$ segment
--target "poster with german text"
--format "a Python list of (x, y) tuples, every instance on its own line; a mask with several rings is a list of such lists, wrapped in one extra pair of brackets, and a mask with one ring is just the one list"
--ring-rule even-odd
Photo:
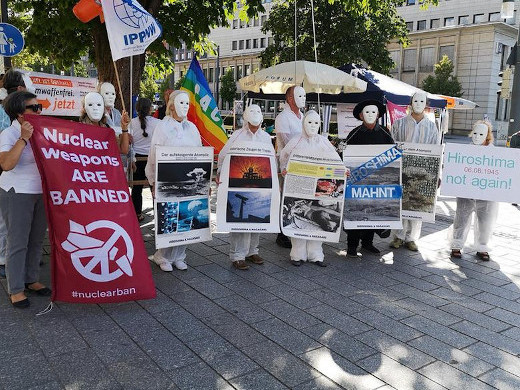
[(351, 171), (347, 180), (345, 192), (345, 203), (343, 217), (344, 229), (402, 229), (401, 216), (401, 198), (402, 194), (401, 179), (401, 158), (402, 154), (395, 145), (347, 145), (343, 155), (345, 166)]

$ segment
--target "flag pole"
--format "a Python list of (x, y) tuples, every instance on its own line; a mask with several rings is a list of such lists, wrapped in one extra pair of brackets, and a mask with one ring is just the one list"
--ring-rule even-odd
[(133, 56), (130, 56), (130, 83), (129, 90), (130, 94), (129, 112), (130, 118), (132, 118), (133, 112), (133, 87), (132, 83), (133, 77)]
[(114, 68), (119, 91), (120, 96), (122, 104), (123, 110), (125, 110), (125, 101), (122, 92), (120, 80), (118, 71), (115, 60), (113, 61)]

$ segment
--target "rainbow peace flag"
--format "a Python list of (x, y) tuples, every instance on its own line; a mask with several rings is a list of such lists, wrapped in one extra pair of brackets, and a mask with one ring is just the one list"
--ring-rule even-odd
[(218, 154), (226, 142), (228, 138), (223, 126), (223, 121), (216, 103), (205, 77), (196, 58), (193, 58), (181, 88), (189, 94), (190, 100), (190, 106), (187, 118), (196, 125), (200, 133), (204, 145), (214, 147), (215, 154)]

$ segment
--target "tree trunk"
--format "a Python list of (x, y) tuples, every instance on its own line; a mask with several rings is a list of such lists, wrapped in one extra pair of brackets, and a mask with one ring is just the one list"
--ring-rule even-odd
[[(98, 71), (98, 78), (99, 82), (111, 82), (115, 87), (117, 96), (116, 103), (116, 108), (121, 109), (124, 107), (130, 113), (130, 77), (132, 80), (132, 95), (139, 95), (140, 87), (140, 82), (144, 68), (145, 62), (145, 55), (133, 56), (133, 73), (131, 78), (130, 73), (130, 57), (119, 59), (116, 63), (124, 104), (121, 100), (121, 96), (112, 58), (105, 24), (100, 24), (99, 27), (92, 29), (94, 54), (95, 63)], [(161, 4), (161, 0), (147, 0), (139, 2), (151, 15), (156, 15)]]

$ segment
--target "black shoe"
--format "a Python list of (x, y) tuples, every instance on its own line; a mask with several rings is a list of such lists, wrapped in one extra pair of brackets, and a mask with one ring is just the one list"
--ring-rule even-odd
[(35, 294), (41, 296), (51, 296), (52, 294), (52, 290), (46, 287), (44, 287), (40, 289), (37, 290), (29, 288), (30, 285), (34, 283), (27, 283), (26, 282), (25, 287), (27, 291)]
[(290, 239), (286, 236), (281, 233), (279, 233), (276, 240), (277, 245), (278, 245), (285, 248), (292, 248), (292, 245)]
[(385, 229), (383, 230), (376, 230), (375, 233), (381, 238), (388, 238), (390, 236), (391, 232), (391, 230), (389, 229)]
[(312, 263), (320, 267), (327, 267), (327, 264), (323, 261), (317, 261)]
[(302, 261), (292, 260), (290, 261), (292, 265), (296, 266), (300, 266), (302, 263)]
[(362, 244), (362, 248), (372, 253), (376, 254), (380, 254), (380, 250), (377, 248), (372, 244)]
[(5, 265), (0, 265), (0, 278), (5, 278), (6, 276), (5, 269)]
[(357, 252), (357, 248), (352, 249), (350, 248), (348, 249), (347, 250), (347, 256), (353, 258), (357, 258), (362, 256)]
[(13, 307), (18, 308), (28, 308), (30, 305), (30, 303), (28, 299), (26, 298), (20, 301), (14, 302), (11, 301)]

